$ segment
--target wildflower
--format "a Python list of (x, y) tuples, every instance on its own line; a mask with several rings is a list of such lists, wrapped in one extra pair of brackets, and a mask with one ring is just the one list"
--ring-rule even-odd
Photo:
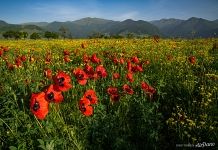
[(78, 68), (73, 71), (73, 72), (75, 76), (76, 77), (79, 84), (81, 85), (85, 85), (87, 83), (88, 77), (88, 75), (84, 72), (86, 71), (81, 70), (83, 69)]
[(69, 56), (70, 55), (65, 55), (64, 58), (65, 63), (66, 62), (70, 62), (71, 60)]
[(194, 56), (189, 56), (189, 58), (188, 59), (191, 64), (195, 64), (196, 62), (196, 57)]
[(2, 50), (0, 50), (0, 57), (3, 55), (4, 51)]
[(21, 57), (17, 57), (15, 60), (15, 63), (17, 67), (21, 67), (22, 66), (22, 62), (20, 58)]
[(118, 91), (119, 90), (115, 87), (109, 87), (107, 90), (108, 95), (109, 94), (112, 101), (112, 102), (116, 102), (119, 101), (120, 97)]
[(45, 99), (45, 93), (43, 92), (36, 94), (33, 93), (31, 97), (30, 104), (30, 109), (31, 111), (38, 119), (43, 120), (45, 118), (49, 111), (49, 104)]
[(44, 71), (44, 76), (50, 79), (52, 78), (52, 70), (48, 68), (45, 68)]
[(82, 98), (79, 102), (79, 108), (83, 115), (87, 116), (91, 116), (93, 113), (93, 107), (89, 105), (91, 104), (89, 100), (85, 98)]
[(84, 70), (86, 74), (87, 74), (89, 78), (93, 78), (93, 77), (95, 73), (93, 67), (88, 64), (86, 64), (83, 70)]
[(141, 87), (148, 95), (152, 96), (156, 91), (153, 87), (149, 85), (145, 82), (144, 81), (141, 83)]
[(130, 73), (132, 70), (132, 65), (130, 61), (128, 61), (127, 64), (127, 69)]
[(14, 65), (8, 62), (6, 62), (6, 65), (9, 70), (14, 70), (15, 66), (14, 68)]
[(53, 77), (53, 78), (55, 85), (54, 85), (56, 90), (61, 91), (66, 91), (70, 89), (71, 87), (72, 89), (72, 86), (70, 82), (71, 82), (71, 79), (69, 75), (61, 71), (59, 71), (57, 75)]
[(124, 64), (124, 59), (122, 58), (120, 58), (120, 64)]
[(84, 63), (88, 63), (90, 60), (90, 58), (86, 55), (88, 54), (84, 54), (83, 57), (83, 61)]
[(131, 61), (134, 63), (138, 64), (139, 62), (139, 60), (137, 56), (135, 56), (131, 58)]
[(101, 61), (97, 56), (96, 54), (93, 54), (91, 58), (91, 60), (93, 63), (97, 63), (97, 64), (101, 62)]
[(45, 99), (49, 102), (59, 103), (63, 101), (63, 96), (61, 92), (62, 91), (57, 91), (54, 89), (54, 85), (51, 85), (46, 89), (45, 94)]
[(94, 90), (90, 89), (91, 90), (87, 90), (84, 95), (83, 98), (85, 98), (89, 100), (91, 104), (97, 104), (98, 100), (97, 95), (96, 97), (96, 92)]
[(119, 79), (120, 78), (120, 74), (118, 73), (114, 73), (112, 78), (115, 79)]
[(134, 92), (132, 88), (127, 84), (124, 84), (122, 88), (123, 88), (123, 91), (130, 95), (132, 95)]
[(26, 60), (26, 56), (24, 55), (23, 54), (20, 58), (22, 62), (25, 62)]
[(106, 69), (102, 66), (104, 65), (100, 65), (96, 67), (97, 76), (100, 77), (105, 78), (107, 75)]
[(115, 57), (116, 58), (113, 58), (114, 65), (115, 64), (119, 64), (120, 63), (119, 59)]
[(118, 93), (118, 89), (115, 87), (110, 87), (107, 89), (107, 93), (110, 95), (117, 95)]
[(66, 57), (66, 55), (70, 55), (70, 51), (66, 49), (63, 51), (64, 56), (65, 55)]
[(81, 46), (84, 50), (86, 47), (87, 47), (85, 43), (82, 43)]
[(133, 78), (133, 73), (129, 72), (128, 72), (126, 76), (126, 77), (129, 82), (133, 82), (134, 81)]

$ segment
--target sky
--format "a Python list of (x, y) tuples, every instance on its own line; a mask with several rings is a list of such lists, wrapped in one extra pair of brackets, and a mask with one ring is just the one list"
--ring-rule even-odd
[(68, 21), (72, 21), (87, 17), (93, 17), (121, 21), (128, 19), (149, 21), (162, 19), (163, 18), (168, 18), (187, 19), (191, 17), (195, 17), (207, 19), (212, 20), (218, 19), (218, 0), (0, 0), (0, 20), (3, 20), (9, 23), (14, 23), (37, 22)]

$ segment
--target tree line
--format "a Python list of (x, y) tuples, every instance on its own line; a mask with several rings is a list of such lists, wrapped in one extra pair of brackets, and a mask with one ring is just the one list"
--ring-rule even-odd
[(15, 31), (9, 30), (11, 31), (7, 31), (2, 34), (2, 36), (6, 39), (24, 39), (28, 38), (28, 35), (31, 40), (32, 39), (39, 39), (43, 38), (52, 39), (57, 39), (59, 38), (59, 34), (58, 33), (47, 31), (43, 33), (45, 34), (41, 33), (41, 34), (37, 32), (32, 32), (34, 33), (30, 34), (30, 37), (29, 34), (26, 32), (19, 31)]

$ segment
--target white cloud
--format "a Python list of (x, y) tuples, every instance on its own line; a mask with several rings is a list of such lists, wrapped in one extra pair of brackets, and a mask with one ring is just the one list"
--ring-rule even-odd
[(133, 19), (138, 19), (139, 12), (135, 11), (129, 11), (131, 12), (127, 12), (112, 18), (112, 19), (116, 20), (120, 20)]
[(94, 17), (98, 15), (99, 14), (98, 9), (94, 8), (94, 6), (88, 6), (80, 7), (80, 8), (70, 5), (72, 6), (62, 5), (39, 5), (32, 8), (32, 11), (37, 15), (35, 16), (40, 16), (42, 17), (38, 19), (46, 19), (50, 21), (55, 21), (53, 20), (62, 21), (70, 21), (78, 19), (85, 17)]

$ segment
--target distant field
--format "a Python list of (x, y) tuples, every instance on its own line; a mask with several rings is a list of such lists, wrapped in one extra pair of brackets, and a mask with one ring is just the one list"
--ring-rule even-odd
[(0, 149), (59, 149), (155, 149), (174, 149), (182, 144), (192, 144), (196, 147), (206, 142), (207, 146), (217, 147), (218, 133), (218, 48), (214, 44), (218, 39), (195, 39), (191, 40), (171, 39), (121, 39), (59, 40), (0, 40)]

